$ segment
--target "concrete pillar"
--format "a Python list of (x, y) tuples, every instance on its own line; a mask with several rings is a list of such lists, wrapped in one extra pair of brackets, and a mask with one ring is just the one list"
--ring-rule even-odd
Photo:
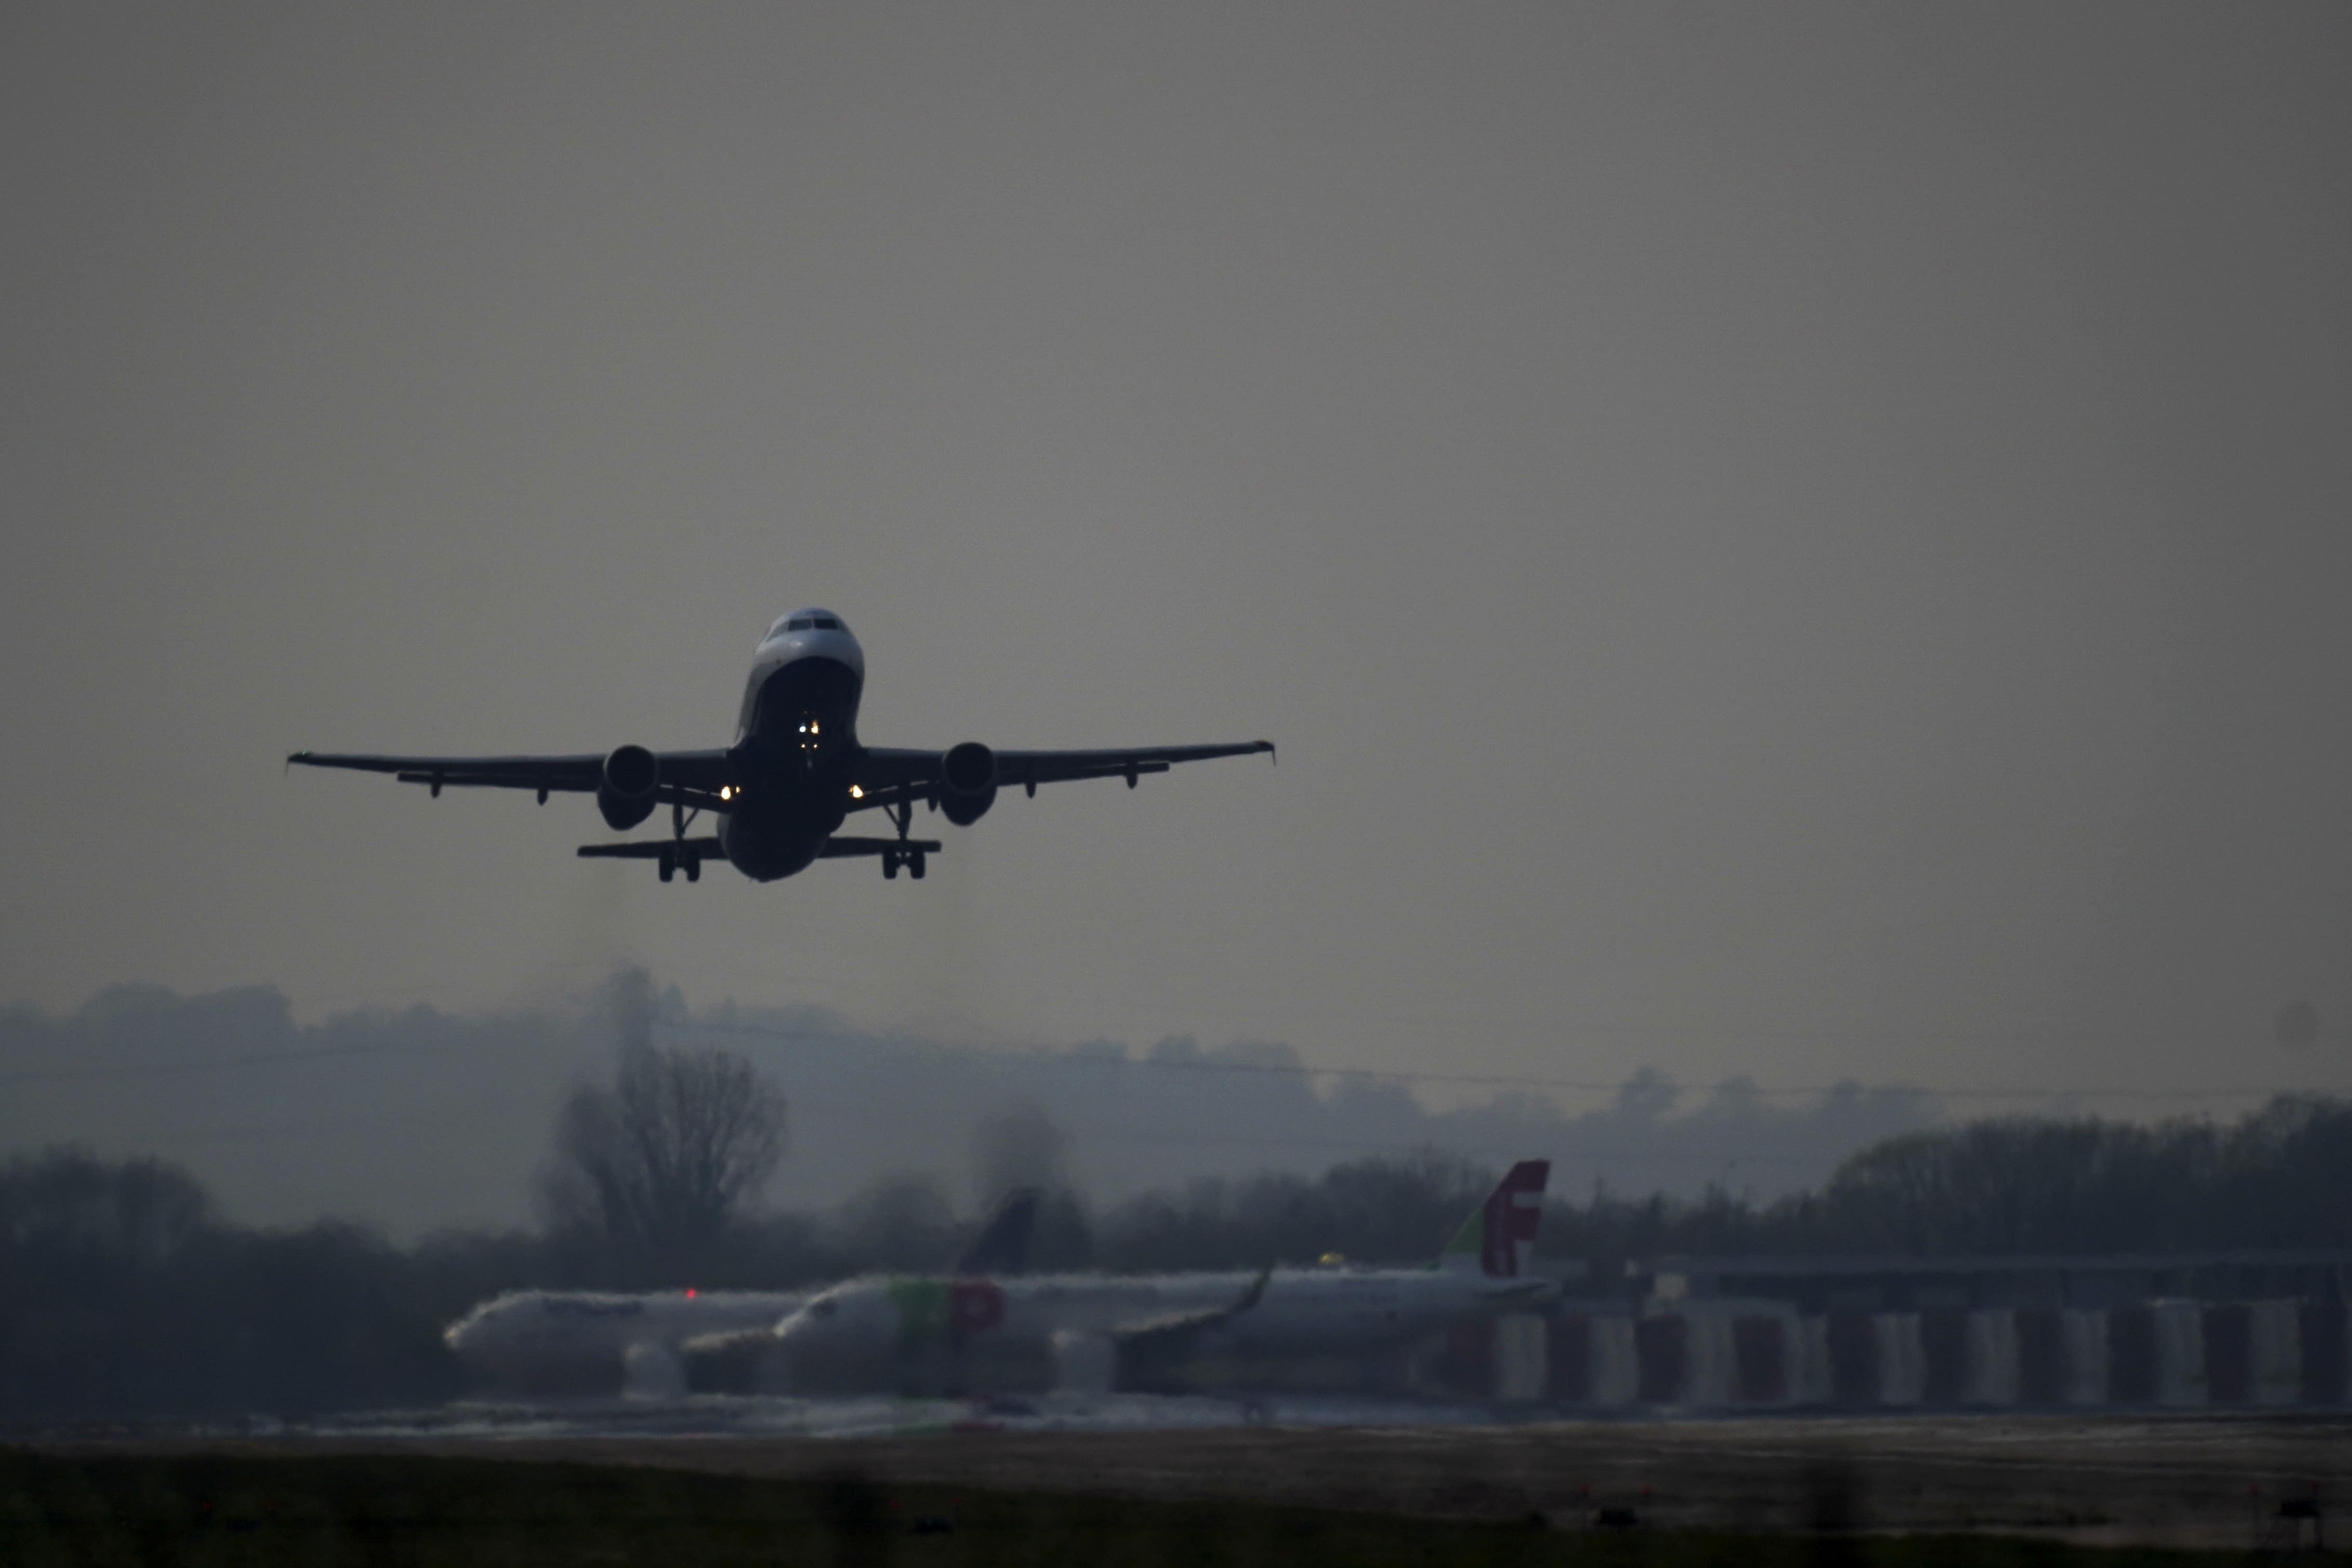
[(1908, 1406), (1921, 1403), (1926, 1390), (1926, 1364), (1916, 1313), (1874, 1313), (1872, 1322), (1878, 1364), (1878, 1399), (1882, 1406)]
[(2307, 1406), (2334, 1406), (2346, 1402), (2348, 1364), (2352, 1364), (2346, 1306), (2342, 1301), (2312, 1301), (2302, 1303), (2297, 1312), (2300, 1357), (2300, 1402)]
[(2112, 1398), (2114, 1354), (2111, 1340), (2109, 1314), (2101, 1311), (2070, 1309), (2058, 1313), (2063, 1343), (2063, 1401), (2072, 1406), (2104, 1406)]
[(1622, 1408), (1635, 1404), (1640, 1396), (1641, 1364), (1637, 1348), (1635, 1321), (1631, 1315), (1612, 1314), (1595, 1315), (1591, 1323), (1592, 1367), (1591, 1402), (1601, 1408)]
[(2294, 1404), (2302, 1385), (2302, 1361), (2297, 1303), (2287, 1301), (2270, 1301), (2252, 1304), (2252, 1403), (2264, 1407), (2275, 1407)]
[(1531, 1314), (1517, 1313), (1501, 1316), (1495, 1321), (1493, 1397), (1505, 1402), (1531, 1402), (1543, 1398), (1547, 1382), (1547, 1320)]
[(2202, 1304), (2193, 1301), (2159, 1301), (2150, 1309), (2156, 1332), (2158, 1357), (2158, 1404), (2176, 1407), (2203, 1406), (2208, 1400)]
[(1978, 1309), (1967, 1313), (1965, 1373), (1961, 1401), (1971, 1406), (2003, 1407), (2015, 1406), (2020, 1401), (2021, 1374), (2017, 1314), (2010, 1309)]
[(1732, 1404), (1736, 1363), (1731, 1314), (1717, 1311), (1704, 1311), (1688, 1313), (1688, 1359), (1683, 1403), (1695, 1408), (1718, 1409)]
[(1798, 1404), (1810, 1406), (1828, 1406), (1835, 1401), (1834, 1369), (1829, 1343), (1829, 1319), (1817, 1316), (1799, 1319), (1799, 1335), (1794, 1350), (1794, 1397)]

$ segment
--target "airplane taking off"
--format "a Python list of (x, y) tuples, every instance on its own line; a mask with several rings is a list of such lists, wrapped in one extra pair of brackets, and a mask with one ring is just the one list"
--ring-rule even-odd
[(1409, 1344), (1451, 1326), (1533, 1307), (1559, 1292), (1558, 1281), (1528, 1276), (1549, 1162), (1531, 1159), (1516, 1165), (1446, 1243), (1435, 1266), (1418, 1269), (1268, 1269), (1256, 1273), (859, 1280), (819, 1291), (772, 1329), (717, 1335), (684, 1347), (688, 1356), (758, 1349), (780, 1382), (796, 1392), (939, 1387), (970, 1392), (1051, 1383), (1136, 1390), (1163, 1386), (1188, 1360), (1203, 1354), (1286, 1355), (1375, 1353)]
[[(1143, 774), (1165, 772), (1176, 763), (1276, 750), (1271, 742), (1074, 751), (999, 751), (972, 740), (939, 751), (865, 747), (855, 727), (866, 671), (862, 648), (840, 616), (812, 607), (780, 617), (759, 643), (742, 698), (733, 746), (721, 749), (658, 752), (626, 744), (606, 754), (453, 758), (296, 752), (288, 763), (393, 774), (399, 781), (426, 785), (436, 799), (446, 785), (533, 789), (543, 806), (551, 791), (593, 792), (604, 820), (615, 831), (635, 828), (665, 803), (672, 809), (670, 838), (582, 846), (581, 857), (655, 860), (665, 883), (679, 870), (697, 882), (703, 861), (720, 858), (760, 883), (788, 877), (820, 859), (877, 856), (887, 879), (903, 868), (919, 880), (940, 841), (909, 838), (914, 808), (920, 801), (966, 828), (991, 809), (1000, 788), (1094, 779), (1124, 778), (1131, 789)], [(843, 836), (836, 832), (851, 811), (884, 810), (898, 831), (893, 838)], [(688, 839), (688, 826), (705, 810), (717, 819), (716, 835)]]

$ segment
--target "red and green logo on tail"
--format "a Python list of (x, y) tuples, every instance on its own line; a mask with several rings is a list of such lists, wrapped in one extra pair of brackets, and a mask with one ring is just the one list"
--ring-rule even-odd
[(1463, 1224), (1442, 1250), (1438, 1266), (1450, 1271), (1477, 1271), (1490, 1277), (1517, 1277), (1525, 1271), (1538, 1232), (1549, 1172), (1547, 1160), (1527, 1160), (1516, 1164), (1482, 1204)]

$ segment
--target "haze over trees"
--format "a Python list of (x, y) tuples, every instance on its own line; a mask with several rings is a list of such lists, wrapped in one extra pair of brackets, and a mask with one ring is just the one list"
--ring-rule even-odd
[(919, 1174), (965, 1202), (968, 1151), (1032, 1113), (1058, 1130), (1049, 1162), (1097, 1205), (1240, 1172), (1274, 1171), (1307, 1178), (1336, 1162), (1430, 1146), (1496, 1166), (1530, 1155), (1552, 1157), (1560, 1190), (1661, 1191), (1696, 1201), (1712, 1182), (1765, 1200), (1819, 1185), (1842, 1157), (1884, 1136), (1936, 1124), (1942, 1111), (1932, 1093), (1849, 1084), (1815, 1096), (1778, 1098), (1736, 1080), (1700, 1090), (1648, 1071), (1613, 1085), (1548, 1092), (1309, 1071), (1288, 1047), (1266, 1041), (975, 1045), (863, 1028), (817, 1009), (696, 1009), (637, 974), (621, 978), (593, 1001), (465, 1016), (426, 1008), (355, 1011), (299, 1024), (282, 993), (257, 988), (184, 998), (158, 988), (117, 987), (67, 1015), (0, 1008), (0, 1151), (78, 1141), (111, 1155), (163, 1156), (196, 1175), (226, 1213), (247, 1224), (299, 1225), (330, 1215), (372, 1223), (409, 1239), (440, 1229), (525, 1228), (545, 1220), (546, 1130), (584, 1083), (614, 1087), (616, 1053), (626, 1044), (725, 1049), (767, 1075), (794, 1111), (772, 1192), (796, 1210), (831, 1210), (881, 1178)]

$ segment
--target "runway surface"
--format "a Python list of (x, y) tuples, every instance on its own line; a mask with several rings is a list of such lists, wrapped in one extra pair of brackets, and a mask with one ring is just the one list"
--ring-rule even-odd
[[(606, 1462), (786, 1478), (859, 1473), (876, 1480), (1170, 1500), (1223, 1498), (1438, 1517), (1525, 1521), (1532, 1514), (1576, 1529), (1608, 1511), (1650, 1528), (2006, 1531), (2044, 1534), (2084, 1543), (2139, 1543), (2245, 1549), (2308, 1539), (2339, 1500), (2352, 1514), (2352, 1420), (2332, 1416), (1900, 1415), (1735, 1419), (1559, 1420), (1534, 1411), (1276, 1399), (1261, 1403), (1117, 1396), (993, 1401), (706, 1399), (557, 1407), (471, 1405), (244, 1433), (54, 1440), (43, 1447), (259, 1452), (396, 1451)], [(2352, 1518), (2345, 1519), (2337, 1544), (2352, 1543)]]

